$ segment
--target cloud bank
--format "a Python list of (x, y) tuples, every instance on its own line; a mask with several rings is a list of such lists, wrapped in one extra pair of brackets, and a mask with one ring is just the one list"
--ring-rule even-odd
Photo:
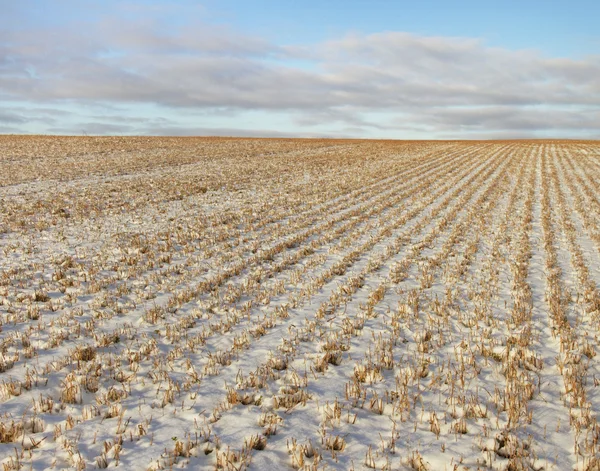
[[(599, 138), (600, 117), (600, 55), (578, 59), (546, 57), (534, 50), (512, 50), (488, 47), (483, 41), (471, 38), (421, 36), (402, 32), (356, 33), (318, 44), (278, 45), (222, 27), (198, 23), (166, 29), (155, 20), (127, 21), (106, 18), (81, 28), (2, 29), (0, 33), (0, 99), (4, 104), (0, 113), (0, 130), (27, 130), (27, 124), (48, 133), (145, 134), (212, 134), (225, 133), (251, 135), (346, 135), (356, 137), (387, 137), (472, 138), (502, 136)], [(257, 122), (244, 129), (244, 115), (259, 111), (265, 119), (263, 130)], [(152, 105), (155, 115), (147, 116), (143, 110)], [(285, 130), (276, 126), (286, 120)]]

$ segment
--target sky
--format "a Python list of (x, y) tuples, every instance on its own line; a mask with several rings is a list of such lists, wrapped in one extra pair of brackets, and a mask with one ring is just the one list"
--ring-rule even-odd
[(600, 2), (575, 0), (468, 1), (428, 0), (397, 1), (389, 0), (178, 0), (127, 1), (105, 0), (0, 0), (0, 133), (94, 135), (212, 135), (267, 137), (335, 137), (411, 139), (569, 138), (600, 139)]

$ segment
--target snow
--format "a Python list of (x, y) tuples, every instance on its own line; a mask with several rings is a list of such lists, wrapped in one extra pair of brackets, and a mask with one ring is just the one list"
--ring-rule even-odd
[[(0, 191), (0, 402), (0, 458), (6, 469), (252, 469), (586, 469), (597, 463), (598, 341), (600, 237), (597, 227), (600, 211), (598, 144), (593, 142), (404, 142), (302, 140), (83, 138), (30, 137), (32, 147), (0, 137), (0, 173), (12, 171)], [(560, 298), (559, 317), (550, 307)]]

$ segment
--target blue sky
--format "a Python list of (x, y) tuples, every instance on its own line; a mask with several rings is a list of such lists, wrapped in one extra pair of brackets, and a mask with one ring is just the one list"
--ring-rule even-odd
[(381, 0), (279, 1), (269, 0), (143, 1), (5, 1), (0, 19), (0, 133), (308, 136), (390, 138), (453, 138), (554, 137), (597, 138), (600, 127), (600, 37), (595, 22), (600, 16), (600, 3), (588, 1), (401, 1)]
[(482, 38), (491, 46), (507, 47), (512, 49), (533, 48), (549, 54), (575, 56), (599, 52), (598, 20), (600, 13), (599, 2), (541, 1), (510, 1), (506, 0), (450, 1), (431, 0), (409, 1), (378, 0), (280, 1), (271, 0), (247, 1), (219, 0), (204, 4), (210, 7), (211, 16), (216, 21), (229, 22), (239, 28), (253, 33), (265, 35), (274, 41), (291, 43), (316, 42), (341, 36), (350, 31), (373, 33), (385, 31), (402, 31), (428, 36), (461, 36)]

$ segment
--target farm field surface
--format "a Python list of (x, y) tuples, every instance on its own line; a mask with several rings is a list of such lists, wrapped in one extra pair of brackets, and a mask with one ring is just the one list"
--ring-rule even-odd
[(600, 470), (600, 141), (383, 141), (272, 139), (0, 136), (0, 461), (3, 471), (23, 469), (356, 470)]

